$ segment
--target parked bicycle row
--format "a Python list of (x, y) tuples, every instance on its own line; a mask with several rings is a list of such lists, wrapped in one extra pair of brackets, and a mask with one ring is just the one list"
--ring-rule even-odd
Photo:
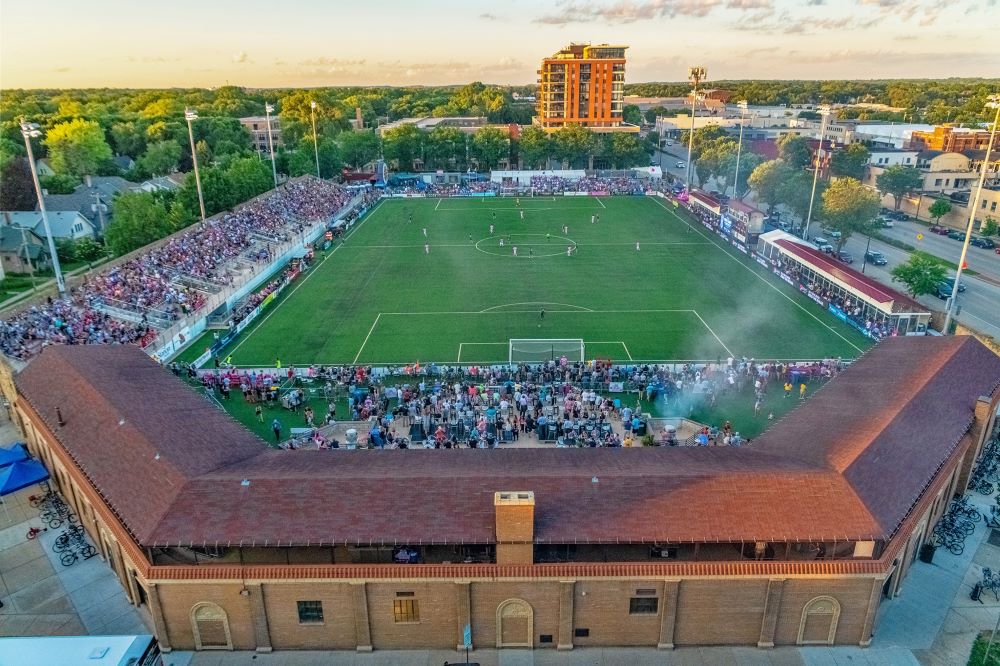
[(956, 555), (960, 555), (964, 550), (965, 539), (975, 531), (976, 525), (983, 517), (977, 508), (971, 504), (965, 496), (961, 496), (952, 502), (947, 513), (942, 516), (933, 531), (932, 540), (935, 546), (943, 546)]
[(87, 541), (87, 533), (68, 504), (52, 488), (46, 487), (46, 491), (41, 495), (33, 495), (29, 497), (29, 505), (39, 509), (41, 519), (47, 528), (31, 527), (26, 535), (29, 540), (37, 538), (40, 533), (49, 529), (57, 529), (65, 524), (65, 528), (54, 542), (52, 548), (55, 553), (59, 554), (61, 563), (65, 566), (70, 566), (79, 560), (86, 560), (98, 554), (96, 548)]
[(986, 445), (980, 460), (973, 470), (970, 480), (970, 488), (983, 495), (991, 495), (995, 492), (1000, 481), (1000, 440), (992, 439)]

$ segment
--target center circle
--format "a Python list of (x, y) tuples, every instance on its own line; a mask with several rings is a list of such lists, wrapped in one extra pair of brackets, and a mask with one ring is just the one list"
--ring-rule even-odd
[[(578, 243), (567, 237), (557, 235), (534, 233), (512, 233), (510, 234), (500, 234), (481, 239), (475, 243), (475, 249), (486, 254), (508, 257), (513, 257), (513, 246), (518, 248), (517, 258), (546, 257), (565, 255), (567, 246), (571, 246), (575, 252)], [(505, 245), (499, 245), (502, 238)], [(528, 236), (533, 240), (525, 240)]]

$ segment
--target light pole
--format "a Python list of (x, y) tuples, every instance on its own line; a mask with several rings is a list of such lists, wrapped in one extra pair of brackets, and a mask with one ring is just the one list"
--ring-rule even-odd
[(314, 147), (315, 161), (316, 163), (317, 177), (321, 178), (319, 157), (318, 152), (318, 141), (316, 129), (316, 118), (315, 116), (317, 105), (316, 101), (311, 101), (311, 112)]
[(41, 136), (40, 126), (36, 123), (28, 123), (22, 118), (20, 124), (21, 132), (24, 137), (28, 160), (42, 218), (45, 233), (50, 254), (58, 291), (60, 296), (65, 296), (66, 289), (53, 237), (51, 231), (44, 202), (44, 198), (37, 172), (30, 139)]
[(943, 329), (943, 333), (947, 334), (954, 314), (960, 282), (971, 238), (976, 213), (982, 193), (987, 169), (998, 126), (1000, 122), (1000, 93), (989, 96), (986, 107), (996, 109), (989, 140), (981, 168), (980, 178), (974, 199), (971, 203), (969, 219), (961, 252)]
[(693, 84), (692, 97), (692, 109), (691, 122), (689, 134), (688, 151), (685, 176), (685, 183), (686, 191), (690, 192), (691, 161), (693, 145), (693, 137), (695, 126), (695, 115), (698, 98), (697, 88), (699, 83), (707, 77), (707, 71), (704, 67), (696, 66), (689, 68), (688, 77)]
[(187, 122), (189, 131), (189, 138), (196, 181), (196, 186), (198, 195), (201, 217), (202, 221), (206, 219), (206, 213), (203, 194), (200, 179), (195, 143), (193, 137), (192, 121), (198, 119), (198, 113), (193, 109), (185, 109), (185, 118)]
[(737, 158), (735, 167), (735, 171), (733, 185), (734, 193), (733, 197), (739, 199), (738, 190), (738, 185), (739, 169), (743, 137), (746, 112), (748, 108), (748, 104), (747, 100), (740, 100), (737, 104), (741, 110), (741, 119)]
[(810, 226), (818, 177), (822, 162), (822, 155), (826, 121), (831, 111), (830, 105), (822, 105), (817, 109), (821, 117), (821, 124), (819, 142), (816, 155), (816, 161), (814, 167), (814, 175), (809, 205), (806, 222), (803, 229), (803, 239), (808, 240), (808, 230)]
[(277, 175), (271, 123), (270, 117), (270, 113), (274, 111), (274, 107), (268, 103), (265, 103), (265, 109), (268, 137), (268, 143), (272, 166), (272, 171), (275, 187), (278, 187), (278, 179)]

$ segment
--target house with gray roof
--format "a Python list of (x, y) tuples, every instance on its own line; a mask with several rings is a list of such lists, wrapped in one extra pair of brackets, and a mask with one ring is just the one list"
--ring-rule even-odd
[(90, 222), (96, 233), (101, 234), (113, 214), (113, 200), (117, 194), (136, 190), (137, 185), (118, 176), (87, 176), (84, 183), (80, 185), (70, 194), (48, 194), (45, 198), (46, 207), (48, 211), (78, 212)]
[(49, 253), (44, 238), (30, 229), (4, 224), (0, 226), (0, 279), (8, 273), (29, 273), (49, 267)]
[[(95, 238), (95, 228), (92, 222), (78, 211), (48, 211), (48, 219), (53, 238), (63, 240), (76, 240), (84, 238)], [(44, 223), (40, 211), (5, 211), (0, 214), (2, 226), (10, 226), (31, 230), (41, 238), (45, 237)]]

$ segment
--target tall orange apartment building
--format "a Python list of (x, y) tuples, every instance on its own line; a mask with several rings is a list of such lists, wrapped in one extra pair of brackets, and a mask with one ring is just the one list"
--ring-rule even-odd
[(568, 125), (581, 125), (599, 132), (622, 131), (638, 131), (639, 127), (623, 123), (625, 60), (627, 46), (572, 44), (543, 60), (539, 74), (538, 114), (535, 118), (535, 123), (548, 131), (554, 131)]

